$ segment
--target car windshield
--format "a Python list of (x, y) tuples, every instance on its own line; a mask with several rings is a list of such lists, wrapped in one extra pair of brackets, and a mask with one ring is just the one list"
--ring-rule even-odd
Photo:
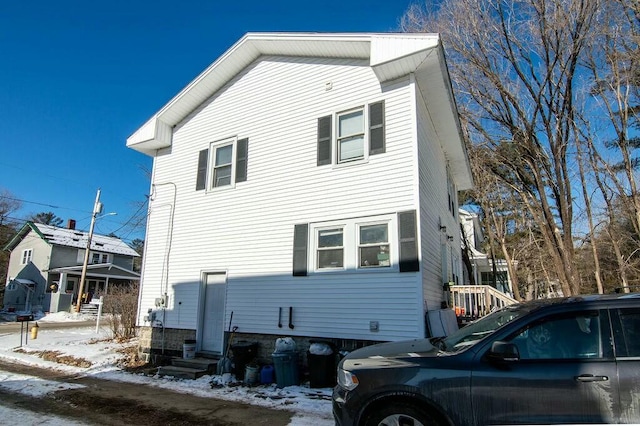
[(433, 342), (440, 350), (447, 352), (458, 352), (471, 347), (481, 340), (506, 324), (522, 316), (531, 310), (532, 306), (522, 305), (511, 305), (484, 317), (460, 329), (443, 339), (441, 338)]

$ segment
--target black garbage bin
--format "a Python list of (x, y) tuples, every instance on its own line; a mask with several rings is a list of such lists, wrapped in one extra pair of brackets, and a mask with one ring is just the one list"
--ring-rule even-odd
[(246, 365), (253, 361), (257, 357), (258, 347), (258, 342), (240, 341), (231, 345), (231, 347), (233, 354), (233, 359), (234, 367), (233, 372), (237, 380), (244, 380), (245, 371)]
[(331, 342), (321, 341), (310, 341), (311, 344), (310, 349), (307, 353), (307, 360), (309, 372), (309, 384), (310, 388), (317, 388), (334, 387), (336, 384), (337, 359), (337, 352), (335, 347)]

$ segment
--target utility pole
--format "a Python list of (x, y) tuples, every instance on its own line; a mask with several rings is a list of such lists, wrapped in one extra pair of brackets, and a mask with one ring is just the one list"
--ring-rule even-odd
[(77, 303), (76, 308), (76, 312), (80, 312), (83, 296), (84, 283), (86, 276), (90, 252), (91, 243), (93, 235), (94, 227), (97, 215), (102, 211), (102, 205), (99, 200), (100, 200), (101, 189), (98, 189), (94, 205), (90, 227), (84, 258), (79, 287)]

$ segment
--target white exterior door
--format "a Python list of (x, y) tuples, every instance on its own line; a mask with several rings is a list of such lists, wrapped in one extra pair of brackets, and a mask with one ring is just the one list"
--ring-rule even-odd
[(203, 279), (204, 289), (203, 293), (204, 297), (203, 308), (201, 318), (201, 351), (206, 352), (223, 353), (224, 323), (224, 314), (226, 287), (226, 273), (205, 273)]

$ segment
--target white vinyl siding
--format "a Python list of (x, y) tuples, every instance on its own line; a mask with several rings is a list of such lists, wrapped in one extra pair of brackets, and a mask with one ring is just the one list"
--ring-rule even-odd
[[(444, 283), (448, 282), (461, 266), (458, 260), (453, 265), (451, 252), (456, 252), (455, 259), (460, 259), (460, 227), (456, 219), (450, 212), (450, 186), (447, 177), (447, 160), (442, 150), (440, 142), (431, 122), (427, 119), (430, 115), (425, 104), (418, 95), (416, 105), (417, 117), (419, 176), (421, 245), (423, 291), (426, 305), (428, 310), (439, 309), (444, 298), (443, 287)], [(448, 270), (455, 267), (456, 271)]]
[[(165, 327), (195, 328), (197, 324), (200, 270), (228, 270), (226, 325), (232, 310), (234, 324), (245, 332), (278, 334), (283, 331), (277, 327), (279, 309), (293, 307), (295, 330), (286, 330), (291, 335), (338, 337), (377, 340), (395, 340), (419, 337), (425, 329), (419, 273), (402, 274), (387, 268), (372, 268), (355, 274), (348, 271), (302, 277), (292, 276), (294, 225), (301, 223), (318, 223), (386, 214), (417, 208), (415, 142), (412, 138), (411, 91), (408, 78), (381, 84), (365, 61), (354, 60), (264, 57), (251, 65), (174, 129), (172, 148), (158, 151), (154, 164), (154, 182), (174, 182), (177, 188), (175, 194), (171, 186), (159, 187), (150, 206), (140, 313), (154, 307), (154, 300), (166, 291), (169, 295)], [(350, 167), (317, 167), (317, 120), (332, 111), (343, 111), (381, 99), (385, 100), (386, 153), (369, 157), (368, 163)], [(239, 129), (250, 138), (249, 179), (231, 191), (196, 191), (194, 175), (198, 152), (209, 147), (209, 142), (237, 133)], [(369, 321), (380, 321), (380, 332), (369, 331)], [(332, 81), (332, 90), (325, 91), (327, 81)], [(315, 253), (309, 251), (309, 260), (315, 259)]]

